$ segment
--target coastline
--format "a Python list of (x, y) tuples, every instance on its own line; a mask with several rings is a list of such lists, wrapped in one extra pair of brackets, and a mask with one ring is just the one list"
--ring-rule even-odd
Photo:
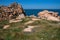
[[(32, 9), (29, 10), (29, 9), (27, 9), (28, 11), (24, 11), (21, 5), (14, 3), (9, 6), (7, 6), (8, 7), (4, 6), (0, 8), (0, 40), (60, 40), (60, 16), (58, 14), (60, 14), (56, 11), (43, 10), (44, 9), (40, 10), (40, 9), (33, 9), (33, 10)], [(27, 16), (27, 15), (30, 15), (30, 16)], [(25, 14), (25, 13), (27, 13)], [(3, 10), (2, 9), (3, 9)], [(60, 10), (60, 9), (59, 10)], [(35, 10), (35, 11), (34, 10)], [(37, 11), (38, 10), (38, 11)], [(35, 15), (34, 15), (35, 14)], [(37, 15), (37, 16), (36, 16)]]

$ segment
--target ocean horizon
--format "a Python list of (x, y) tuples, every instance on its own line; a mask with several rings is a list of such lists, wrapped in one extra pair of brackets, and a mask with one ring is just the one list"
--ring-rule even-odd
[(60, 9), (24, 9), (25, 12), (27, 16), (33, 15), (37, 16), (38, 13), (44, 10), (53, 11), (54, 12), (58, 12), (58, 15), (60, 15)]

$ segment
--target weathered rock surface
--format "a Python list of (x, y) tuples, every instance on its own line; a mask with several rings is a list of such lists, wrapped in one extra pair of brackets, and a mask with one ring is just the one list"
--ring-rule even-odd
[(46, 10), (43, 11), (38, 13), (38, 17), (42, 19), (50, 20), (55, 21), (60, 21), (58, 17), (58, 12), (54, 12)]
[[(24, 18), (26, 15), (21, 5), (19, 5), (18, 3), (14, 3), (8, 6), (0, 6), (0, 22), (1, 20), (10, 20), (10, 19), (14, 19), (19, 16), (20, 18), (17, 19), (21, 19), (21, 18)], [(21, 15), (21, 14), (23, 14)], [(22, 16), (23, 15), (23, 16)], [(20, 16), (21, 16), (21, 17)]]

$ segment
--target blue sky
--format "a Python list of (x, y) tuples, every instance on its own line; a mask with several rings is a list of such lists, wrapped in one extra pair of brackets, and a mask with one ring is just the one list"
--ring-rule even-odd
[(11, 3), (16, 2), (22, 5), (24, 9), (60, 9), (60, 0), (0, 0), (0, 5), (9, 5)]

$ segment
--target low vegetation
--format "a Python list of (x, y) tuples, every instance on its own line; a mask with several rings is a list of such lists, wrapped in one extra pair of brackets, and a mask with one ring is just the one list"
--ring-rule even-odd
[[(30, 18), (24, 18), (26, 19), (22, 19), (22, 21), (15, 23), (9, 23), (9, 22), (5, 20), (6, 21), (1, 21), (0, 24), (0, 40), (60, 40), (60, 22), (52, 21), (42, 20), (42, 19), (38, 21), (36, 21), (30, 24), (27, 25), (23, 24), (31, 20)], [(38, 26), (34, 28), (33, 31), (34, 32), (29, 33), (25, 33), (22, 31), (26, 26), (30, 26), (28, 25), (34, 26)], [(10, 25), (10, 27), (6, 29), (3, 29), (4, 24), (5, 25)], [(1, 27), (2, 27), (2, 28), (1, 29)]]

